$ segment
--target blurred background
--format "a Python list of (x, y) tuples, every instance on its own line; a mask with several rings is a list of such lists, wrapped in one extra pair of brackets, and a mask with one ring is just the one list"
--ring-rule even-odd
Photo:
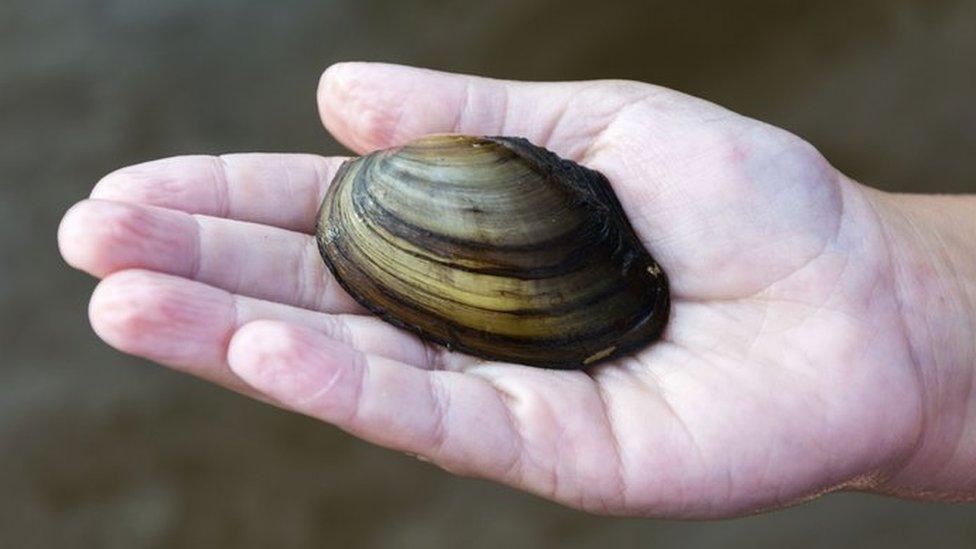
[(285, 413), (116, 352), (99, 342), (88, 327), (85, 302), (95, 282), (63, 265), (54, 238), (59, 217), (102, 176), (119, 166), (168, 155), (241, 151), (344, 152), (319, 126), (313, 95), (321, 69), (338, 60), (381, 60), (518, 79), (631, 78), (670, 86), (781, 126), (811, 140), (845, 173), (883, 189), (921, 192), (976, 192), (976, 0), (738, 1), (427, 0), (419, 2), (350, 0), (3, 0), (0, 4), (0, 524), (1, 547), (507, 547), (669, 546), (686, 547), (976, 547), (976, 506), (912, 503), (856, 494), (833, 495), (786, 511), (733, 521), (702, 523), (589, 517), (502, 487), (451, 476), (413, 459), (359, 442), (331, 427)]

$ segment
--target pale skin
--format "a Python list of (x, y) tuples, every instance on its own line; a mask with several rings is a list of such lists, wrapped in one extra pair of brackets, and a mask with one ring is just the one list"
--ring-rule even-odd
[(643, 242), (669, 274), (675, 303), (663, 340), (631, 356), (582, 371), (553, 371), (485, 361), (432, 346), (369, 315), (337, 285), (319, 259), (312, 235), (315, 211), (341, 158), (274, 154), (178, 157), (125, 168), (109, 175), (65, 215), (58, 235), (67, 263), (103, 279), (92, 296), (89, 313), (96, 334), (117, 348), (339, 427), (365, 440), (420, 457), (455, 473), (492, 479), (595, 514), (719, 518), (781, 507), (834, 490), (852, 489), (931, 499), (968, 500), (976, 493), (976, 198), (892, 195), (865, 187), (838, 172), (812, 146), (787, 132), (671, 90), (636, 82), (523, 83), (494, 80), (381, 64), (347, 63), (326, 70), (317, 95), (325, 128), (357, 154), (392, 146), (427, 133), (519, 135), (606, 174)]

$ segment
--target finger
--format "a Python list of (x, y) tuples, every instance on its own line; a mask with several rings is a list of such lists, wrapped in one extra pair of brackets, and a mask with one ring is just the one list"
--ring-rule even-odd
[(314, 230), (315, 216), (329, 183), (344, 158), (297, 154), (265, 154), (254, 153), (218, 156), (184, 156), (153, 161), (124, 168), (110, 174), (97, 183), (91, 194), (93, 198), (165, 207), (192, 213), (252, 222), (310, 233)]
[(321, 260), (314, 237), (308, 235), (267, 226), (199, 215), (161, 208), (101, 200), (87, 200), (76, 205), (66, 214), (59, 230), (59, 243), (63, 257), (71, 265), (100, 278), (124, 269), (147, 269), (187, 277), (240, 294), (315, 310), (340, 313), (364, 313), (364, 309), (343, 290)]
[(421, 367), (428, 367), (430, 354), (422, 342), (374, 317), (323, 314), (237, 295), (193, 281), (148, 271), (130, 270), (112, 275), (101, 282), (93, 294), (89, 308), (90, 320), (95, 331), (106, 343), (123, 352), (146, 358), (238, 391), (253, 395), (259, 393), (243, 383), (227, 366), (226, 351), (231, 336), (242, 324), (261, 319), (280, 320), (307, 327), (358, 349)]
[(330, 423), (372, 442), (427, 458), (454, 472), (472, 474), (513, 482), (521, 450), (520, 438), (509, 417), (505, 403), (488, 383), (478, 378), (455, 372), (420, 370), (398, 361), (363, 352), (319, 332), (295, 325), (278, 322), (262, 321), (249, 324), (233, 335), (228, 352), (228, 361), (233, 371), (257, 390), (272, 396), (292, 409)]
[(521, 136), (570, 158), (579, 158), (598, 135), (624, 106), (662, 89), (638, 83), (617, 81), (539, 83), (506, 81), (379, 63), (341, 63), (328, 68), (321, 79), (318, 96), (320, 113), (327, 128), (341, 142), (360, 153), (401, 143), (417, 136), (433, 133), (453, 133)]

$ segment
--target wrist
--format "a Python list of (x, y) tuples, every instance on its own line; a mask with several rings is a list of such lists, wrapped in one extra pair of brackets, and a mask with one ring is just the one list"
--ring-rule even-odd
[(918, 439), (907, 456), (876, 490), (881, 492), (938, 499), (971, 499), (976, 497), (976, 334), (976, 220), (976, 196), (901, 195), (875, 192), (876, 202), (889, 247), (892, 275), (904, 329), (919, 378), (923, 415)]

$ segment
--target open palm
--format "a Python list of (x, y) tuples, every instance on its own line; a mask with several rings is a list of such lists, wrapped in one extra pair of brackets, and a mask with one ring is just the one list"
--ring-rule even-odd
[(634, 355), (583, 371), (552, 371), (484, 361), (432, 346), (369, 315), (336, 284), (319, 259), (312, 234), (316, 210), (340, 159), (301, 155), (242, 155), (174, 158), (126, 168), (107, 177), (65, 217), (58, 237), (67, 262), (104, 279), (93, 295), (90, 312), (94, 328), (107, 343), (283, 407), (323, 419), (365, 439), (431, 460), (453, 472), (490, 478), (593, 512), (677, 516), (721, 516), (780, 506), (838, 487), (866, 485), (898, 463), (917, 436), (921, 414), (918, 382), (895, 297), (886, 237), (871, 205), (870, 193), (832, 168), (812, 147), (793, 135), (680, 93), (634, 82), (514, 83), (376, 64), (343, 64), (327, 71), (318, 96), (324, 120), (331, 133), (358, 153), (391, 146), (424, 134), (448, 132), (521, 136), (606, 174), (643, 242), (669, 274), (673, 293), (673, 314), (663, 340)]

